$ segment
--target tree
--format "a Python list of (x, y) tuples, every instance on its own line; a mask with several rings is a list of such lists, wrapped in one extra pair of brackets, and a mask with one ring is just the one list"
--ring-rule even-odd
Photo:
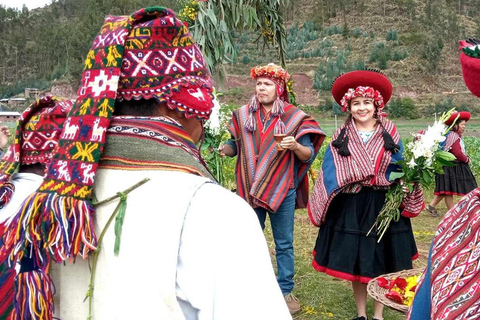
[(191, 30), (196, 41), (199, 45), (203, 52), (209, 69), (221, 77), (224, 73), (222, 66), (223, 63), (232, 61), (236, 55), (236, 51), (233, 42), (231, 30), (250, 30), (261, 33), (257, 40), (263, 39), (264, 43), (274, 45), (278, 50), (279, 60), (284, 67), (285, 64), (286, 33), (280, 8), (285, 6), (288, 0), (210, 0), (212, 1), (199, 2), (198, 14)]

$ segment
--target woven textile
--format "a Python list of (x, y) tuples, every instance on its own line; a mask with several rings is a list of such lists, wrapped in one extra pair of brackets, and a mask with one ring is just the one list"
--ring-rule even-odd
[(209, 171), (207, 166), (191, 138), (182, 126), (173, 119), (166, 117), (147, 117), (117, 116), (112, 118), (110, 126), (107, 131), (108, 141), (99, 163), (102, 168), (125, 170), (155, 170), (178, 171), (208, 177), (214, 180)]
[[(294, 177), (294, 166), (295, 156), (292, 151), (278, 153), (273, 135), (275, 123), (281, 120), (277, 118), (264, 130), (259, 111), (255, 116), (260, 129), (254, 132), (250, 132), (241, 126), (250, 115), (247, 105), (233, 112), (232, 122), (229, 131), (237, 141), (238, 152), (236, 169), (237, 193), (254, 207), (262, 207), (272, 212), (277, 211), (292, 184)], [(292, 105), (288, 104), (281, 119), (286, 124), (286, 135), (294, 136), (296, 139), (309, 133), (314, 147), (314, 157), (318, 152), (325, 136), (314, 119)], [(298, 171), (299, 184), (297, 190), (296, 208), (304, 208), (308, 200), (308, 179), (306, 173), (311, 164), (299, 162)]]
[(72, 106), (73, 101), (69, 100), (62, 101), (54, 97), (46, 96), (37, 100), (26, 109), (22, 114), (17, 124), (14, 140), (0, 162), (0, 208), (7, 204), (12, 195), (7, 195), (9, 189), (13, 187), (9, 182), (11, 174), (17, 171), (20, 164), (25, 165), (29, 165), (37, 163), (48, 165), (53, 155), (53, 152), (57, 146), (65, 119)]
[[(401, 149), (395, 154), (384, 149), (384, 140), (382, 136), (383, 128), (379, 125), (366, 145), (357, 133), (354, 123), (350, 122), (336, 130), (326, 151), (320, 172), (308, 205), (309, 216), (314, 225), (319, 226), (323, 221), (330, 203), (336, 195), (344, 189), (354, 184), (361, 186), (387, 187), (392, 184), (388, 179), (391, 172), (397, 169), (395, 162), (402, 159), (403, 147), (395, 125), (387, 119), (379, 118), (383, 126), (393, 139), (395, 143), (400, 145)], [(410, 216), (418, 215), (423, 209), (423, 192), (418, 186), (413, 192), (405, 197), (403, 215)], [(351, 142), (347, 145), (351, 156), (345, 157), (339, 155), (337, 149), (332, 146), (332, 142), (336, 139), (345, 126)], [(356, 188), (357, 193), (360, 188)]]
[(430, 295), (431, 299), (430, 318), (438, 320), (449, 319), (476, 319), (480, 312), (480, 200), (480, 189), (478, 188), (461, 199), (454, 208), (448, 211), (438, 227), (432, 244), (430, 270), (422, 275), (417, 291), (421, 289), (426, 277), (430, 279)]

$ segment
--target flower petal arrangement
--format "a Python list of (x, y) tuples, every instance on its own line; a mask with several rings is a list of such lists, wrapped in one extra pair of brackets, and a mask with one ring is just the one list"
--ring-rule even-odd
[(396, 162), (401, 171), (390, 172), (389, 181), (397, 181), (387, 193), (385, 199), (385, 203), (369, 233), (375, 228), (379, 236), (377, 241), (380, 242), (392, 220), (396, 222), (400, 219), (401, 213), (401, 207), (406, 194), (405, 189), (409, 192), (413, 192), (413, 187), (416, 183), (422, 187), (429, 186), (434, 180), (435, 174), (443, 174), (443, 166), (453, 166), (452, 161), (456, 159), (451, 153), (442, 150), (439, 143), (445, 141), (445, 137), (451, 128), (446, 126), (445, 123), (450, 117), (455, 110), (452, 109), (447, 112), (443, 113), (441, 117), (425, 130), (414, 135), (413, 141), (407, 144), (403, 153), (403, 160)]
[(402, 277), (396, 277), (389, 280), (384, 277), (377, 278), (377, 282), (379, 286), (385, 289), (389, 290), (385, 295), (385, 297), (399, 304), (410, 306), (413, 300), (416, 290), (417, 284), (419, 279), (419, 275), (412, 275), (414, 276)]

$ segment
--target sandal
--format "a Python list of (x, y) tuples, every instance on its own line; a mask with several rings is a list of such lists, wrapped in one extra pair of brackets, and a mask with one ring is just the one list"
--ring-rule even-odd
[(429, 205), (424, 209), (429, 212), (432, 217), (438, 217), (439, 215), (439, 214), (435, 207), (434, 207), (430, 205)]

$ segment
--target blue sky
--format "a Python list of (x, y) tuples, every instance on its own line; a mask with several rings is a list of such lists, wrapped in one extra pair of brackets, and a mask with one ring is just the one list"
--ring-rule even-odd
[(23, 4), (27, 4), (25, 5), (30, 9), (39, 8), (37, 7), (42, 7), (52, 2), (52, 0), (0, 0), (0, 5), (2, 5), (8, 7), (16, 7), (19, 9), (23, 8)]

